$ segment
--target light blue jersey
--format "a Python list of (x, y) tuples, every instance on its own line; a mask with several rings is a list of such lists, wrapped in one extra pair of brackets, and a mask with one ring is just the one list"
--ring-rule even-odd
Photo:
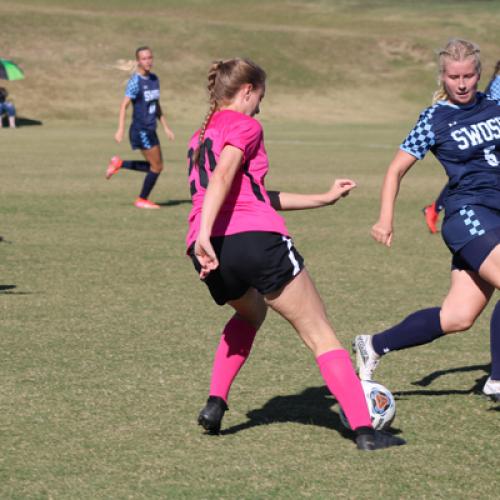
[(492, 99), (500, 100), (500, 75), (497, 75), (490, 83), (485, 91), (485, 93), (489, 95)]

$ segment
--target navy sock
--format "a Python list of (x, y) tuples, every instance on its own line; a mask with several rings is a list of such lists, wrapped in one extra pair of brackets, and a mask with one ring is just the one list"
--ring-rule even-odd
[(496, 305), (493, 312), (491, 319), (490, 326), (490, 345), (492, 365), (491, 372), (491, 379), (496, 380), (496, 381), (500, 380), (500, 300)]
[(436, 307), (418, 311), (410, 315), (397, 325), (381, 333), (377, 334), (372, 337), (372, 344), (374, 349), (377, 354), (382, 355), (390, 351), (399, 350), (428, 343), (444, 335), (440, 322), (440, 308)]
[(155, 185), (158, 178), (160, 174), (158, 173), (153, 172), (149, 171), (146, 176), (144, 182), (142, 190), (140, 194), (140, 198), (147, 199)]
[(146, 161), (132, 160), (123, 160), (121, 169), (122, 168), (138, 171), (145, 172), (149, 172), (150, 170), (150, 163)]

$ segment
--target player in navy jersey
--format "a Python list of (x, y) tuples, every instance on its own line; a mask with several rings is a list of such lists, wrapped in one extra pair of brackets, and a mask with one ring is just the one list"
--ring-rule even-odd
[(161, 123), (167, 136), (170, 140), (174, 140), (174, 134), (168, 126), (160, 105), (160, 89), (158, 77), (151, 72), (153, 61), (153, 55), (150, 47), (139, 47), (136, 51), (137, 72), (132, 75), (127, 85), (124, 98), (120, 107), (118, 130), (115, 134), (115, 140), (119, 143), (123, 140), (125, 125), (126, 111), (131, 102), (133, 106), (132, 121), (129, 132), (130, 142), (132, 149), (139, 149), (147, 161), (124, 161), (116, 155), (111, 159), (106, 172), (106, 178), (109, 179), (122, 168), (139, 171), (146, 173), (141, 192), (134, 204), (137, 208), (156, 209), (161, 207), (148, 199), (151, 192), (163, 168), (163, 161), (159, 141), (156, 133), (157, 119)]
[[(444, 167), (449, 179), (448, 188), (444, 201), (445, 213), (441, 235), (452, 253), (451, 287), (441, 306), (418, 311), (410, 315), (401, 323), (377, 335), (360, 335), (355, 338), (354, 345), (360, 377), (371, 380), (380, 358), (388, 352), (428, 343), (444, 335), (469, 329), (487, 304), (495, 289), (500, 287), (500, 103), (477, 90), (481, 69), (478, 47), (470, 42), (454, 39), (439, 54), (440, 95), (436, 103), (423, 111), (415, 127), (404, 141), (388, 169), (383, 184), (379, 219), (372, 229), (372, 236), (378, 242), (390, 247), (393, 239), (393, 222), (395, 202), (402, 178), (414, 164), (430, 150)], [(491, 373), (483, 389), (484, 394), (500, 401), (500, 301), (492, 314), (490, 335), (492, 363)]]
[[(447, 194), (448, 184), (446, 184), (436, 199), (433, 203), (424, 207), (423, 210), (426, 224), (431, 233), (438, 233), (437, 225), (441, 211), (444, 209), (444, 200)], [(485, 93), (494, 99), (500, 100), (500, 59), (496, 64), (494, 72), (490, 80), (485, 89)]]

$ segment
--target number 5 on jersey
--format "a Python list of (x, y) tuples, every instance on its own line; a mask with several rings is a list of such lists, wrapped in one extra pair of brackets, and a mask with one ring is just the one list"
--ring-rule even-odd
[(494, 152), (495, 148), (495, 146), (491, 146), (483, 150), (485, 159), (490, 166), (495, 167), (499, 166), (500, 162), (496, 156)]

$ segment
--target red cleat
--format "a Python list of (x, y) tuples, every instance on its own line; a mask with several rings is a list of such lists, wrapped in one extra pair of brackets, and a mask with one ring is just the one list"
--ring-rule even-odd
[(113, 175), (117, 173), (121, 167), (123, 163), (123, 162), (119, 156), (113, 156), (110, 161), (107, 168), (106, 175), (106, 179), (110, 179)]
[(159, 209), (160, 205), (154, 203), (149, 200), (138, 197), (134, 203), (134, 206), (138, 208), (145, 209)]
[(428, 229), (434, 234), (438, 232), (436, 225), (438, 221), (439, 217), (439, 213), (436, 209), (436, 204), (434, 203), (423, 208), (423, 211)]

